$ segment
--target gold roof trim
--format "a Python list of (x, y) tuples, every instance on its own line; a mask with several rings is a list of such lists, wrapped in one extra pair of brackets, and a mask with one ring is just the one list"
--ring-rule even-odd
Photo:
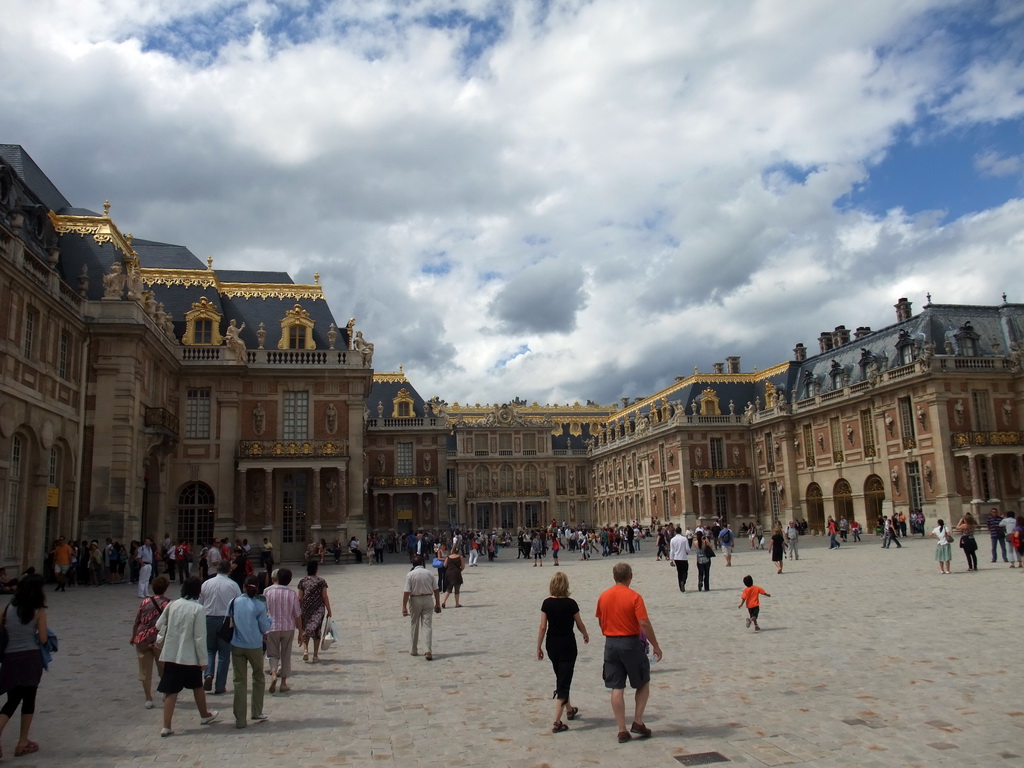
[(693, 385), (723, 383), (757, 383), (771, 378), (786, 371), (792, 363), (784, 362), (759, 372), (745, 373), (697, 373), (675, 382), (671, 385), (649, 397), (630, 405), (626, 408), (609, 416), (610, 421), (631, 416), (648, 407), (660, 407), (661, 403), (655, 401), (668, 400), (670, 395), (686, 387)]
[(323, 291), (321, 285), (295, 284), (248, 283), (221, 282), (211, 269), (173, 269), (141, 268), (143, 281), (150, 285), (159, 284), (173, 286), (215, 288), (219, 294), (228, 297), (294, 299), (323, 299)]
[(376, 383), (408, 383), (408, 380), (403, 372), (391, 373), (375, 373), (372, 380)]
[[(578, 401), (572, 405), (541, 405), (535, 402), (528, 406), (510, 404), (516, 412), (527, 414), (550, 414), (554, 416), (560, 414), (574, 414), (584, 421), (589, 422), (595, 417), (602, 418), (615, 411), (616, 405), (581, 405)], [(457, 414), (470, 416), (474, 415), (485, 416), (501, 406), (501, 403), (489, 404), (460, 405), (457, 401), (447, 409), (449, 414)], [(563, 423), (571, 420), (565, 417)]]
[[(49, 218), (57, 234), (78, 234), (83, 237), (87, 235), (92, 235), (94, 240), (101, 246), (106, 243), (110, 243), (127, 257), (137, 257), (137, 253), (133, 250), (131, 234), (123, 235), (109, 216), (87, 216), (56, 214), (50, 210)], [(109, 207), (105, 206), (105, 210), (109, 211)]]

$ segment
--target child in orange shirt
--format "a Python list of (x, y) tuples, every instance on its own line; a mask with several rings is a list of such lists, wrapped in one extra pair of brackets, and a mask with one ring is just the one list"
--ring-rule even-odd
[(761, 595), (772, 597), (762, 588), (754, 585), (752, 577), (748, 575), (743, 578), (745, 588), (741, 594), (741, 600), (738, 609), (746, 605), (748, 609), (748, 617), (746, 620), (746, 627), (750, 627), (752, 621), (756, 632), (761, 630), (758, 624), (759, 606), (759, 599)]

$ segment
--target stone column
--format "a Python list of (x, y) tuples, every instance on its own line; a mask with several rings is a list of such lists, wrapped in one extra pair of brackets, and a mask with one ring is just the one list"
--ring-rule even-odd
[(984, 457), (985, 464), (989, 481), (989, 486), (991, 498), (987, 499), (987, 503), (997, 503), (1001, 501), (998, 491), (996, 473), (995, 474), (993, 455), (987, 453)]
[(971, 505), (975, 512), (975, 517), (977, 518), (978, 505), (982, 504), (983, 500), (980, 497), (981, 493), (979, 479), (975, 462), (974, 456), (969, 454), (965, 457), (968, 463), (972, 497)]
[(247, 470), (243, 468), (239, 467), (237, 476), (239, 479), (238, 500), (241, 522), (241, 527), (246, 527), (248, 520), (248, 504), (247, 481)]

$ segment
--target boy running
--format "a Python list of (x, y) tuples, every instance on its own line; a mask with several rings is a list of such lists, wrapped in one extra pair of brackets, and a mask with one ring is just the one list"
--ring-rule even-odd
[(771, 597), (763, 588), (754, 585), (752, 577), (748, 575), (743, 578), (743, 583), (746, 587), (741, 594), (741, 600), (737, 608), (742, 608), (745, 604), (748, 609), (748, 616), (745, 626), (749, 628), (753, 621), (755, 631), (761, 631), (758, 622), (760, 596)]

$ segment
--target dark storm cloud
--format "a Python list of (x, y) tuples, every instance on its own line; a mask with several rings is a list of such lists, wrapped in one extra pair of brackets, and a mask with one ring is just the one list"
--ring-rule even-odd
[(588, 296), (584, 286), (585, 275), (581, 266), (563, 260), (547, 259), (526, 268), (507, 281), (490, 304), (490, 313), (499, 321), (499, 331), (507, 333), (568, 333), (575, 330), (577, 312), (586, 306)]

